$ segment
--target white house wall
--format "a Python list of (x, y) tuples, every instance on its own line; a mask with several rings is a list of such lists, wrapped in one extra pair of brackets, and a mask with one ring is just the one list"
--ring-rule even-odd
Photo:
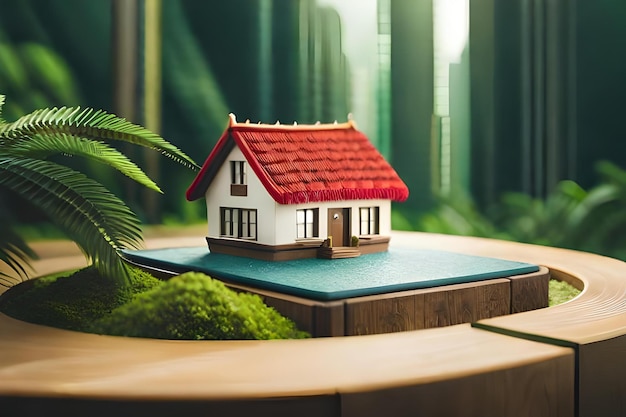
[(288, 244), (296, 242), (296, 210), (303, 209), (319, 209), (319, 239), (326, 239), (328, 236), (328, 209), (333, 208), (351, 208), (351, 219), (350, 230), (351, 235), (359, 235), (359, 209), (362, 207), (379, 207), (379, 231), (381, 235), (389, 235), (391, 228), (391, 205), (389, 200), (351, 200), (347, 201), (322, 202), (292, 205), (283, 205), (276, 203), (276, 221), (275, 228), (276, 244)]
[(274, 234), (276, 218), (275, 209), (276, 203), (267, 192), (261, 182), (248, 163), (246, 162), (247, 196), (230, 196), (231, 178), (229, 161), (241, 161), (245, 159), (239, 148), (235, 147), (230, 153), (224, 163), (220, 168), (206, 194), (206, 199), (208, 226), (208, 236), (214, 238), (220, 238), (220, 207), (227, 207), (257, 210), (257, 242), (270, 245), (274, 245), (276, 241)]
[[(375, 204), (370, 204), (373, 206), (378, 205), (379, 209), (379, 235), (389, 236), (391, 231), (391, 202), (388, 200), (371, 200), (378, 202)], [(360, 206), (365, 207), (363, 200)], [(358, 223), (359, 219), (357, 217), (357, 229), (358, 231)]]
[(208, 236), (212, 238), (220, 238), (220, 207), (226, 207), (257, 210), (257, 242), (269, 245), (293, 244), (296, 240), (296, 209), (319, 209), (319, 238), (324, 239), (328, 237), (328, 208), (351, 208), (350, 230), (352, 235), (359, 235), (359, 208), (379, 206), (379, 230), (381, 235), (388, 235), (391, 229), (390, 220), (391, 211), (389, 200), (361, 200), (322, 202), (292, 205), (284, 205), (276, 203), (266, 190), (261, 182), (248, 163), (246, 162), (247, 196), (231, 196), (230, 189), (231, 184), (230, 167), (229, 161), (241, 161), (245, 159), (239, 148), (235, 147), (230, 153), (216, 175), (207, 191), (206, 196), (208, 227)]

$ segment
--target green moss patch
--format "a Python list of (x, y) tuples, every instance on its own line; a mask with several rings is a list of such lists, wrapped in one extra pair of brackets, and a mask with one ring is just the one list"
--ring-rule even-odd
[(299, 331), (294, 323), (263, 303), (259, 296), (233, 291), (220, 282), (200, 273), (187, 273), (164, 282), (138, 269), (131, 269), (129, 285), (124, 285), (102, 278), (94, 268), (87, 268), (74, 273), (58, 276), (50, 276), (27, 282), (11, 289), (9, 294), (3, 297), (0, 309), (5, 313), (17, 319), (64, 329), (103, 334), (168, 339), (201, 340), (252, 339), (279, 339), (308, 337), (307, 333)]
[(281, 339), (306, 337), (305, 333), (298, 331), (294, 323), (263, 303), (259, 296), (246, 293), (238, 293), (229, 289), (222, 283), (203, 274), (190, 272), (171, 279), (158, 287), (141, 294), (130, 302), (119, 307), (95, 324), (95, 331), (106, 334), (169, 339), (207, 340), (246, 339)]
[(123, 285), (101, 277), (99, 273), (93, 268), (87, 268), (71, 273), (44, 277), (32, 281), (28, 281), (11, 289), (2, 303), (2, 311), (11, 316), (26, 321), (65, 329), (81, 331), (88, 331), (91, 324), (116, 308), (130, 301), (138, 294), (162, 285), (162, 281), (143, 271), (136, 269), (131, 269), (129, 285)]
[(580, 294), (580, 290), (577, 289), (571, 285), (564, 281), (560, 281), (552, 279), (549, 282), (549, 290), (548, 294), (549, 300), (549, 306), (552, 306), (564, 303), (574, 298)]

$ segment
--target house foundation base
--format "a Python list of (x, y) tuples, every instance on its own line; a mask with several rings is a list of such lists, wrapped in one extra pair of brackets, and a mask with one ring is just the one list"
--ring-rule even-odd
[[(329, 259), (346, 258), (340, 254), (354, 256), (387, 251), (389, 245), (390, 237), (386, 236), (368, 236), (359, 238), (359, 247), (333, 248), (322, 248), (323, 240), (319, 239), (312, 239), (300, 241), (293, 244), (281, 245), (266, 245), (248, 241), (236, 239), (227, 239), (206, 237), (206, 239), (210, 252), (251, 258), (269, 261), (281, 261), (321, 257)], [(320, 255), (320, 250), (326, 252), (334, 253), (336, 256), (326, 256)]]

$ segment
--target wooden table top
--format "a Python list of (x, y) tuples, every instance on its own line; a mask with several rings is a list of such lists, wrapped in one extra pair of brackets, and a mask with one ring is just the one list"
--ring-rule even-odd
[[(156, 399), (170, 398), (183, 399), (227, 399), (322, 395), (331, 395), (428, 384), (542, 363), (557, 358), (573, 359), (573, 349), (506, 336), (465, 325), (393, 334), (301, 340), (194, 342), (123, 338), (79, 333), (25, 323), (0, 314), (0, 396), (25, 396)], [(575, 299), (559, 306), (481, 321), (484, 325), (564, 341), (568, 344), (591, 343), (626, 334), (626, 263), (601, 256), (567, 250), (486, 239), (394, 231), (391, 243), (410, 247), (436, 249), (545, 265), (570, 280), (584, 285), (584, 291)], [(80, 265), (82, 259), (70, 245), (34, 265), (41, 274)], [(150, 239), (146, 247), (197, 246), (204, 237)]]
[(575, 299), (563, 304), (545, 309), (532, 311), (479, 321), (485, 325), (504, 328), (517, 332), (536, 335), (543, 338), (567, 341), (577, 344), (584, 344), (616, 337), (626, 334), (626, 262), (593, 254), (557, 248), (488, 239), (401, 232), (396, 232), (392, 241), (416, 247), (433, 247), (473, 254), (539, 264), (547, 267), (554, 273), (568, 280), (575, 279), (583, 287), (580, 295)]

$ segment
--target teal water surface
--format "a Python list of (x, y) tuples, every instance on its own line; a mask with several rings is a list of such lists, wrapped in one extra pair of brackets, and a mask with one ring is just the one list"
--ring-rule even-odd
[(145, 250), (124, 250), (124, 257), (141, 265), (169, 270), (176, 272), (198, 271), (236, 283), (312, 299), (324, 301), (445, 285), (478, 281), (534, 272), (539, 270), (539, 266), (526, 263), (440, 251), (410, 249), (406, 248), (390, 248), (388, 252), (374, 253), (346, 259), (304, 259), (276, 262), (212, 253), (204, 246), (198, 247)]

